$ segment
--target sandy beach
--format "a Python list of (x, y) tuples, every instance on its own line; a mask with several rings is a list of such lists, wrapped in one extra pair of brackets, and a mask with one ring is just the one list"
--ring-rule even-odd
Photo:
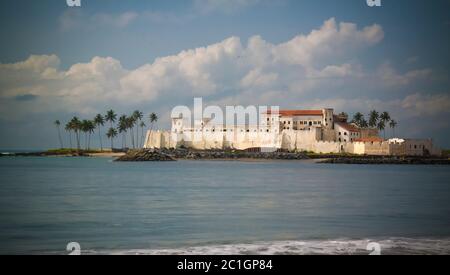
[(104, 152), (100, 153), (93, 153), (88, 155), (91, 157), (104, 157), (108, 158), (112, 157), (113, 158), (120, 157), (125, 155), (125, 153), (121, 152)]

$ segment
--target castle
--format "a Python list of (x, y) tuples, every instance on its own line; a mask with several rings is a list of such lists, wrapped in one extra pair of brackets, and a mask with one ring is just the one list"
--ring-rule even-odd
[(333, 109), (324, 109), (320, 110), (289, 110), (269, 111), (261, 113), (259, 123), (228, 126), (222, 123), (213, 122), (212, 118), (205, 118), (196, 121), (192, 124), (181, 115), (172, 116), (172, 131), (148, 131), (146, 137), (144, 148), (171, 148), (184, 147), (201, 150), (220, 149), (251, 150), (271, 151), (271, 150), (304, 151), (319, 153), (345, 153), (363, 155), (406, 155), (410, 156), (439, 155), (440, 151), (433, 146), (432, 140), (406, 139), (396, 139), (384, 140), (378, 136), (378, 129), (360, 128), (353, 124), (348, 122), (348, 117), (344, 114), (335, 115)]

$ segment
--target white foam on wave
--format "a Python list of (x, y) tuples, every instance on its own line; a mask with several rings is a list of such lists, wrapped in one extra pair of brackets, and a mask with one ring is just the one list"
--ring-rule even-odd
[(441, 239), (390, 238), (381, 240), (371, 240), (367, 239), (361, 240), (348, 240), (344, 239), (330, 240), (287, 241), (262, 242), (250, 244), (237, 244), (215, 245), (179, 248), (175, 249), (135, 249), (125, 250), (95, 251), (85, 251), (85, 254), (137, 255), (314, 255), (318, 254), (331, 255), (367, 255), (372, 252), (367, 250), (367, 244), (375, 242), (380, 244), (381, 254), (389, 255), (396, 254), (437, 254), (445, 255), (450, 254), (450, 238)]

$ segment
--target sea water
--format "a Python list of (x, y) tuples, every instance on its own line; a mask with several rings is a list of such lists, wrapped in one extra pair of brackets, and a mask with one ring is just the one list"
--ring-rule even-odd
[(414, 253), (448, 254), (450, 250), (450, 168), (445, 166), (347, 165), (319, 164), (309, 161), (191, 161), (128, 163), (113, 162), (110, 158), (18, 157), (0, 157), (0, 254), (67, 254), (66, 247), (69, 242), (78, 242), (84, 254), (329, 254), (368, 254), (366, 247), (369, 242), (379, 242), (384, 253)]

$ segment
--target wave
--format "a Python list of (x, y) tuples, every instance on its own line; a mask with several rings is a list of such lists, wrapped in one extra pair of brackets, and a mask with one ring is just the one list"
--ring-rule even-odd
[[(139, 249), (117, 250), (97, 250), (83, 251), (83, 254), (132, 255), (367, 255), (378, 252), (383, 255), (420, 255), (424, 254), (439, 255), (446, 255), (450, 254), (450, 238), (441, 239), (409, 238), (387, 238), (389, 239), (368, 240), (370, 239), (350, 240), (345, 239), (327, 240), (287, 241), (261, 242), (250, 244), (233, 244), (217, 245), (199, 246), (170, 249)], [(379, 246), (379, 251), (373, 251), (377, 249)]]

